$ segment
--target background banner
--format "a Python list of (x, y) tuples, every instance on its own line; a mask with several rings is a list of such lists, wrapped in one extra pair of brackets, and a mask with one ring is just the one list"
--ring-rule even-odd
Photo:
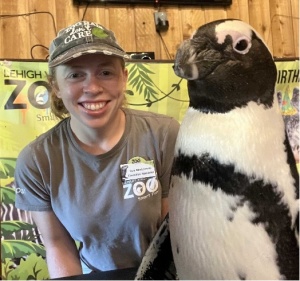
[[(1, 197), (1, 246), (2, 280), (23, 279), (48, 279), (49, 277), (45, 260), (45, 249), (40, 235), (28, 213), (14, 208), (15, 196), (14, 175), (15, 164), (19, 153), (29, 142), (55, 125), (59, 121), (49, 110), (50, 102), (48, 97), (49, 87), (47, 83), (47, 62), (0, 61), (0, 175)], [(186, 80), (181, 79), (175, 75), (172, 67), (173, 63), (141, 63), (137, 62), (127, 64), (129, 74), (126, 95), (128, 107), (143, 110), (150, 111), (172, 116), (181, 122), (189, 103)], [(289, 61), (276, 62), (278, 71), (277, 86), (277, 95), (291, 145), (297, 162), (299, 162), (299, 60)]]

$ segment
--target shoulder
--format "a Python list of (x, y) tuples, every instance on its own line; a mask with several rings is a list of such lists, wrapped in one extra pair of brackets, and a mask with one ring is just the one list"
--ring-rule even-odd
[(130, 121), (134, 124), (143, 125), (153, 129), (162, 129), (173, 130), (177, 133), (178, 130), (180, 125), (178, 121), (174, 118), (173, 117), (157, 113), (146, 111), (145, 111), (126, 108), (123, 109), (126, 115), (131, 117), (132, 121)]
[(60, 140), (64, 133), (65, 134), (66, 134), (68, 123), (68, 118), (66, 118), (50, 129), (44, 133), (40, 135), (34, 140), (32, 141), (22, 149), (19, 155), (19, 158), (29, 156), (38, 152), (39, 153), (44, 153), (52, 147), (59, 147)]

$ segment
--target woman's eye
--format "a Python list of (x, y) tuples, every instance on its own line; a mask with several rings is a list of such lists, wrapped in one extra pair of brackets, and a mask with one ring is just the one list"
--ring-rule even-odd
[(106, 76), (111, 74), (111, 72), (109, 71), (104, 71), (103, 70), (102, 75)]
[(233, 47), (235, 51), (241, 54), (245, 54), (249, 51), (251, 47), (251, 43), (248, 39), (242, 38), (243, 39), (239, 39), (234, 43)]
[(77, 73), (73, 73), (69, 75), (69, 77), (75, 79), (73, 78), (78, 78), (80, 75)]

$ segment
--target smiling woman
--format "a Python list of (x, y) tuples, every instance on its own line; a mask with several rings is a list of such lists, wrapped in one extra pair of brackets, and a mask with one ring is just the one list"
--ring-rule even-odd
[[(164, 115), (130, 109), (123, 107), (128, 74), (124, 60), (130, 58), (118, 44), (113, 32), (98, 24), (87, 22), (80, 22), (60, 31), (50, 45), (49, 70), (49, 80), (52, 90), (50, 97), (52, 113), (61, 120), (56, 126), (40, 136), (24, 148), (19, 155), (16, 166), (15, 179), (16, 187), (25, 191), (16, 195), (16, 208), (32, 211), (32, 216), (42, 234), (46, 247), (48, 268), (51, 278), (56, 278), (81, 274), (86, 267), (90, 271), (107, 271), (116, 269), (138, 267), (150, 242), (168, 211), (168, 199), (169, 181), (175, 143), (180, 123), (172, 118)], [(143, 169), (152, 173), (141, 172), (137, 175), (128, 173), (124, 175), (125, 166), (129, 171)], [(79, 252), (73, 240), (80, 242)], [(76, 34), (73, 41), (68, 39)]]
[[(124, 113), (120, 109), (123, 103), (126, 86), (127, 76), (127, 70), (123, 68), (120, 62), (122, 59), (101, 54), (90, 54), (78, 57), (61, 65), (57, 66), (54, 86), (54, 90), (58, 98), (62, 99), (64, 105), (72, 117), (70, 123), (72, 130), (80, 141), (84, 143), (88, 141), (86, 138), (94, 139), (96, 146), (99, 146), (99, 137), (106, 136), (105, 145), (108, 149), (112, 148), (118, 141), (124, 131), (125, 125)], [(106, 140), (110, 139), (110, 145)], [(96, 129), (91, 132), (91, 128)]]

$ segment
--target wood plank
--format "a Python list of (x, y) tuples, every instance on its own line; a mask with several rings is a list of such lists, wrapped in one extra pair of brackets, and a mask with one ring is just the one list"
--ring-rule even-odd
[[(79, 6), (73, 4), (72, 0), (53, 0), (51, 1), (55, 1), (56, 7), (57, 27), (58, 31), (68, 26), (81, 20), (81, 18), (79, 12)], [(36, 0), (34, 1), (38, 1), (40, 0)]]
[(88, 5), (80, 6), (79, 8), (80, 20), (84, 20), (98, 23), (109, 29), (109, 13), (108, 15), (109, 8), (105, 5), (101, 5), (90, 4), (90, 5), (86, 6)]
[[(157, 33), (156, 28), (154, 24), (155, 32), (155, 47), (156, 51), (155, 58), (157, 59), (161, 59), (165, 58), (166, 59), (170, 59), (170, 57), (168, 54), (168, 48), (164, 45), (165, 41), (166, 32), (158, 32)], [(166, 7), (162, 6), (163, 7), (155, 8), (153, 12), (153, 13), (158, 12), (167, 12)], [(169, 21), (169, 16), (167, 13), (167, 20)], [(169, 24), (170, 26), (170, 21)], [(154, 18), (154, 15), (153, 16)]]
[(38, 1), (34, 0), (29, 0), (28, 3), (29, 11), (33, 13), (37, 11), (37, 14), (32, 14), (29, 18), (29, 27), (30, 35), (29, 39), (31, 50), (30, 58), (37, 59), (48, 59), (49, 51), (45, 48), (49, 48), (51, 42), (56, 36), (57, 31), (56, 24), (56, 9), (55, 2), (51, 0)]
[[(0, 58), (5, 58), (4, 55), (5, 49), (4, 51), (6, 39), (4, 39), (5, 35), (9, 28), (8, 29), (8, 25), (9, 21), (3, 17), (0, 17), (0, 31), (1, 29), (0, 36)], [(9, 3), (12, 4), (12, 1), (8, 0), (2, 0), (4, 1), (0, 1), (0, 13), (1, 15), (5, 15), (10, 13), (11, 9), (9, 6)]]
[(15, 15), (14, 17), (1, 17), (1, 29), (0, 36), (2, 37), (1, 41), (4, 47), (1, 48), (1, 52), (0, 57), (7, 59), (21, 59), (30, 58), (30, 43), (28, 39), (30, 35), (29, 34), (29, 27), (28, 29), (29, 21), (28, 16), (16, 16), (16, 15), (25, 14), (29, 13), (27, 1), (7, 0), (1, 0), (1, 15)]
[(222, 7), (209, 7), (205, 8), (204, 14), (205, 16), (205, 22), (208, 23), (216, 20), (223, 19), (227, 19), (227, 12), (226, 8)]
[(253, 0), (249, 1), (249, 23), (262, 37), (269, 48), (271, 53), (273, 53), (273, 43), (271, 34), (270, 15), (270, 9), (269, 2), (267, 1), (256, 0)]
[(109, 11), (109, 28), (114, 32), (117, 39), (119, 43), (123, 48), (124, 50), (129, 52), (133, 50), (134, 52), (136, 49), (135, 28), (134, 21), (134, 9), (132, 5), (123, 5), (121, 6), (110, 6)]
[(155, 25), (154, 14), (155, 11), (154, 8), (145, 7), (141, 8), (137, 6), (134, 11), (135, 21), (135, 26), (136, 48), (136, 52), (154, 52), (156, 58), (161, 58), (160, 42), (159, 38), (158, 38)]
[(180, 10), (182, 21), (182, 32), (183, 36), (182, 40), (184, 40), (189, 39), (194, 32), (201, 26), (205, 24), (205, 13), (203, 8), (199, 7), (191, 9), (192, 8), (186, 8), (182, 7)]
[(296, 53), (295, 48), (293, 33), (293, 29), (291, 9), (291, 4), (290, 0), (270, 0), (271, 21), (271, 25), (273, 45), (273, 56), (278, 58), (289, 57), (294, 57)]
[(297, 0), (291, 0), (292, 18), (293, 16), (292, 24), (293, 22), (293, 33), (295, 48), (295, 56), (298, 57), (299, 57), (299, 1)]
[(249, 9), (248, 0), (232, 0), (232, 4), (228, 7), (226, 9), (227, 14), (227, 18), (232, 19), (238, 19), (243, 21), (247, 23), (249, 23)]
[(165, 10), (167, 14), (167, 18), (169, 22), (169, 27), (168, 31), (164, 32), (161, 32), (161, 59), (169, 60), (173, 60), (175, 57), (178, 48), (180, 43), (182, 42), (182, 38), (183, 38), (181, 26), (182, 26), (181, 15), (177, 6), (172, 6), (170, 7), (166, 7)]

